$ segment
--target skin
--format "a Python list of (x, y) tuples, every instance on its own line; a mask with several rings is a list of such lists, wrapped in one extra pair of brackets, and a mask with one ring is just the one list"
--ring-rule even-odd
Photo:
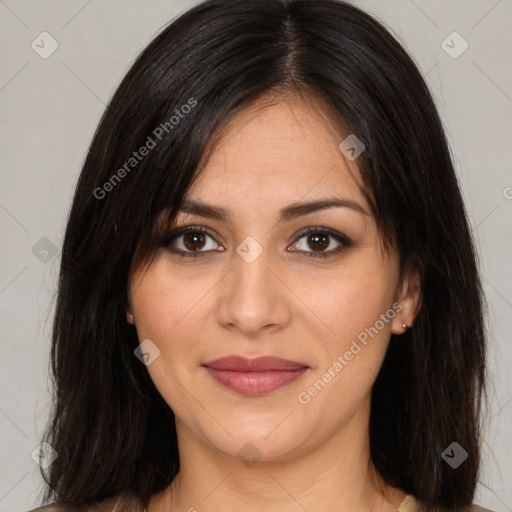
[[(400, 334), (413, 322), (420, 296), (419, 277), (415, 269), (407, 269), (400, 282), (398, 254), (382, 250), (374, 219), (356, 183), (360, 178), (356, 163), (345, 159), (337, 146), (342, 140), (320, 109), (293, 97), (262, 98), (230, 120), (204, 171), (187, 194), (187, 198), (224, 207), (232, 213), (231, 223), (181, 212), (174, 226), (205, 226), (212, 233), (184, 246), (185, 236), (181, 235), (172, 242), (177, 250), (202, 253), (197, 257), (182, 257), (163, 246), (150, 265), (135, 270), (130, 277), (128, 321), (135, 324), (140, 341), (150, 339), (161, 353), (147, 368), (154, 383), (175, 414), (181, 465), (179, 474), (169, 487), (152, 497), (147, 511), (280, 511), (396, 511), (406, 493), (385, 483), (370, 461), (368, 425), (372, 387), (386, 353), (391, 333)], [(233, 354), (249, 356), (272, 355), (300, 362), (310, 367), (300, 379), (262, 396), (243, 396), (216, 383), (202, 365), (206, 361)], [(356, 355), (307, 404), (299, 403), (298, 394), (308, 390), (350, 346), (360, 333), (374, 324), (397, 301), (402, 307)], [(280, 222), (279, 211), (290, 204), (334, 197), (348, 198), (363, 207), (367, 215), (346, 207), (332, 207)], [(322, 251), (332, 253), (327, 258), (307, 258), (318, 246), (300, 231), (309, 226), (328, 228), (349, 237), (353, 243), (348, 248), (329, 236)], [(235, 251), (246, 237), (253, 237), (264, 251), (250, 264)], [(244, 445), (258, 459), (254, 465), (244, 462), (238, 453)]]

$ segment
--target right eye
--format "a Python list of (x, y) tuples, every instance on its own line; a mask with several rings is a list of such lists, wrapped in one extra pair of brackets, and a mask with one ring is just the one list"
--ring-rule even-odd
[(218, 245), (213, 236), (206, 227), (198, 226), (187, 226), (176, 230), (166, 235), (162, 242), (162, 246), (166, 246), (173, 253), (179, 254), (183, 257), (197, 257), (204, 253), (212, 251), (224, 251), (223, 247)]

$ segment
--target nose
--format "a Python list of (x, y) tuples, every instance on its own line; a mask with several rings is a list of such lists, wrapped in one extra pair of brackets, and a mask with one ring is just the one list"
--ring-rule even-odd
[(285, 327), (290, 321), (291, 316), (290, 301), (293, 295), (283, 282), (282, 272), (279, 271), (279, 262), (265, 249), (252, 261), (241, 253), (234, 252), (230, 263), (232, 267), (219, 285), (217, 311), (217, 320), (223, 327), (232, 330), (237, 330), (248, 338), (257, 338), (260, 334), (267, 335), (269, 330), (278, 330)]

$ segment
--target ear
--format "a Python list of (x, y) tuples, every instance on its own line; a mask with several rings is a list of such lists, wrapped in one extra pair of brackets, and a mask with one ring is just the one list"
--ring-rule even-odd
[(133, 325), (134, 323), (133, 309), (132, 307), (130, 295), (128, 290), (127, 301), (125, 305), (126, 318), (128, 323)]
[[(408, 328), (412, 326), (417, 315), (421, 307), (421, 297), (422, 293), (421, 286), (421, 272), (418, 265), (411, 263), (404, 268), (401, 281), (398, 287), (396, 300), (402, 307), (397, 315), (393, 319), (391, 323), (392, 334), (403, 334)], [(403, 323), (408, 327), (404, 328)]]
[(130, 310), (129, 306), (127, 306), (126, 309), (126, 315), (127, 321), (128, 323), (133, 325), (134, 323), (134, 319), (133, 314)]

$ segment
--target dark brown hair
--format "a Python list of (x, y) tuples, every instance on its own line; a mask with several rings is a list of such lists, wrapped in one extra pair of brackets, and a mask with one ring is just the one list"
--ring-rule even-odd
[[(367, 197), (384, 242), (397, 249), (402, 267), (413, 261), (422, 272), (422, 304), (413, 327), (404, 335), (391, 337), (388, 353), (374, 385), (370, 421), (371, 459), (385, 480), (413, 494), (430, 509), (461, 510), (473, 501), (480, 463), (480, 411), (485, 388), (485, 331), (483, 321), (483, 296), (471, 234), (445, 135), (432, 96), (412, 59), (383, 25), (356, 7), (334, 0), (208, 0), (187, 11), (164, 29), (138, 57), (112, 97), (93, 138), (76, 189), (63, 244), (51, 357), (55, 394), (52, 416), (45, 438), (59, 454), (44, 476), (48, 484), (44, 499), (74, 506), (88, 505), (113, 496), (132, 495), (145, 507), (151, 495), (169, 485), (180, 469), (174, 415), (153, 384), (146, 369), (133, 354), (138, 342), (135, 328), (126, 322), (127, 285), (131, 269), (151, 256), (158, 245), (154, 222), (163, 211), (171, 222), (189, 188), (199, 174), (207, 146), (234, 115), (259, 97), (272, 92), (320, 98), (346, 133), (355, 134), (367, 147), (357, 161)], [(468, 459), (455, 470), (442, 459), (442, 452), (455, 440), (468, 453)]]

